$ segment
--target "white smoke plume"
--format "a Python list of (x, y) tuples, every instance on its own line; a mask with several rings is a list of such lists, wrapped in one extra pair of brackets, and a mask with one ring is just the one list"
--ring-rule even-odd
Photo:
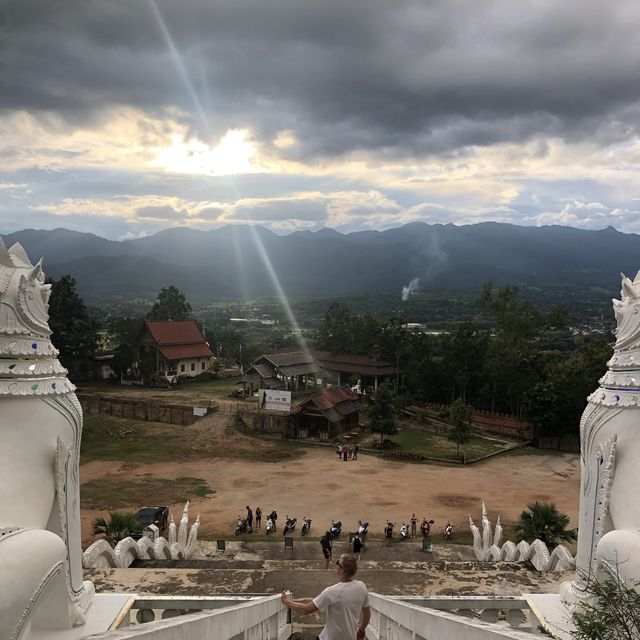
[(419, 279), (414, 277), (408, 285), (402, 288), (402, 301), (407, 301), (410, 295), (418, 289)]

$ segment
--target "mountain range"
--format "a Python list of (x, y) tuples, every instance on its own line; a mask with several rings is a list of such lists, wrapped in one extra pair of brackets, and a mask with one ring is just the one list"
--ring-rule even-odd
[(43, 255), (46, 274), (55, 279), (69, 273), (76, 279), (79, 293), (91, 303), (155, 298), (162, 287), (174, 285), (184, 291), (192, 303), (200, 304), (225, 299), (251, 299), (274, 296), (280, 288), (286, 295), (320, 298), (359, 294), (398, 293), (416, 278), (418, 290), (455, 289), (479, 289), (483, 282), (492, 281), (495, 285), (514, 284), (522, 286), (584, 289), (598, 287), (614, 293), (618, 290), (620, 270), (633, 276), (640, 265), (640, 235), (620, 233), (611, 227), (596, 231), (557, 226), (527, 227), (491, 222), (462, 226), (415, 222), (394, 229), (343, 234), (333, 230), (303, 231), (281, 237), (262, 227), (232, 225), (209, 231), (175, 227), (143, 238), (115, 241), (65, 229), (43, 230), (27, 229), (2, 236), (7, 246), (19, 241), (34, 262)]

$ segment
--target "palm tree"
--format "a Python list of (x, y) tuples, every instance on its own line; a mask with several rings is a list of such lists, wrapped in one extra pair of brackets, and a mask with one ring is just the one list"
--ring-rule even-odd
[(522, 512), (515, 528), (515, 532), (520, 538), (530, 543), (537, 538), (543, 542), (552, 549), (562, 542), (570, 542), (576, 540), (577, 534), (575, 530), (566, 530), (569, 523), (569, 518), (566, 514), (559, 511), (554, 503), (536, 501), (526, 506), (527, 510)]
[(109, 519), (101, 518), (96, 518), (93, 523), (93, 531), (94, 535), (104, 535), (106, 540), (111, 546), (115, 546), (119, 541), (135, 533), (140, 533), (140, 526), (137, 520), (136, 514), (132, 512), (126, 512), (110, 511), (108, 513)]

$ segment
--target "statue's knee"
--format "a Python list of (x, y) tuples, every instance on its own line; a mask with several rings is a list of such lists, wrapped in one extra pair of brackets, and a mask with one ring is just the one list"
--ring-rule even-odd
[(21, 530), (0, 536), (0, 594), (0, 637), (10, 637), (16, 630), (28, 604), (39, 598), (42, 591), (45, 576), (57, 576), (64, 580), (64, 564), (66, 556), (66, 547), (60, 537), (46, 530)]
[(640, 532), (622, 529), (618, 529), (606, 533), (599, 542), (596, 551), (596, 557), (599, 562), (616, 571), (625, 580), (632, 579), (636, 580), (640, 579)]
[[(66, 556), (66, 549), (64, 541), (57, 535), (49, 531), (37, 529), (28, 529), (19, 531), (8, 536), (4, 539), (0, 538), (0, 555), (9, 566), (16, 564), (21, 573), (35, 571), (35, 568), (45, 569), (65, 560)], [(6, 569), (7, 564), (3, 567)]]

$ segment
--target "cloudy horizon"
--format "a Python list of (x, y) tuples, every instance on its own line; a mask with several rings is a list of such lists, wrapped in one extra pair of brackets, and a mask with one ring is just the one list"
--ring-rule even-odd
[(22, 229), (63, 227), (115, 239), (144, 236), (177, 225), (207, 230), (228, 224), (254, 222), (279, 233), (329, 227), (341, 232), (397, 227), (410, 222), (469, 224), (492, 221), (534, 226), (557, 224), (593, 230), (611, 226), (625, 233), (640, 233), (639, 127), (640, 6), (625, 0), (607, 6), (594, 0), (555, 2), (550, 0), (466, 2), (461, 0), (383, 2), (379, 0), (324, 1), (264, 0), (146, 0), (138, 2), (83, 0), (8, 0), (0, 8), (0, 234)]

